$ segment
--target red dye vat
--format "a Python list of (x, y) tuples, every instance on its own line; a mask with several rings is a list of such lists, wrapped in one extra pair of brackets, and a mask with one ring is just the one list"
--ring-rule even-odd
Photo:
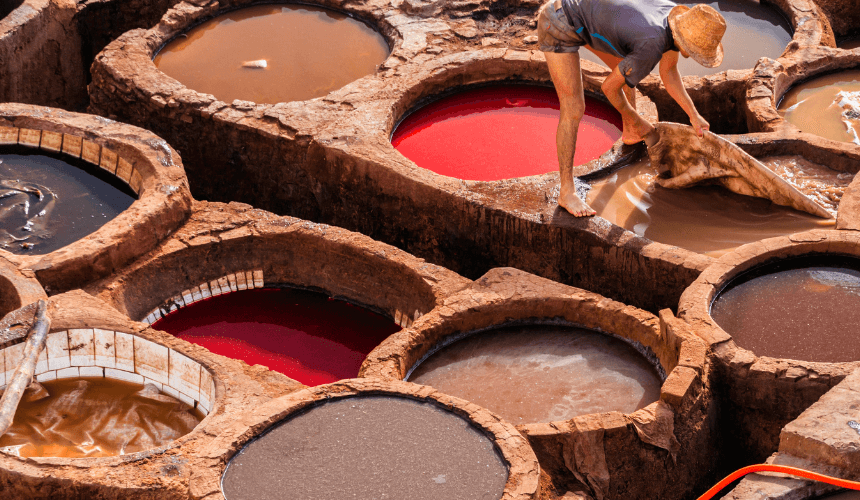
[[(440, 174), (461, 179), (488, 181), (535, 175), (558, 170), (558, 165), (555, 136), (559, 118), (559, 101), (554, 89), (546, 87), (519, 85), (501, 85), (464, 91), (428, 104), (406, 117), (396, 129), (392, 139), (393, 146), (418, 165)], [(620, 114), (610, 105), (586, 95), (586, 113), (579, 127), (574, 163), (581, 164), (597, 158), (610, 149), (614, 142), (621, 137), (622, 122)]]
[(319, 293), (293, 289), (258, 289), (235, 292), (200, 301), (173, 312), (155, 323), (153, 327), (195, 344), (205, 347), (212, 352), (252, 364), (264, 365), (306, 385), (313, 386), (356, 377), (361, 364), (368, 353), (391, 334), (400, 330), (399, 326), (382, 316), (340, 300), (335, 300)]

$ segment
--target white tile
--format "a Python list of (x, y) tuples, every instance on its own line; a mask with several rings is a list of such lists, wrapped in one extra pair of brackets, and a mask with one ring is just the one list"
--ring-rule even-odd
[(159, 392), (163, 390), (163, 384), (160, 382), (144, 377), (144, 384), (151, 384), (158, 388)]
[(209, 283), (209, 288), (212, 296), (217, 296), (221, 294), (221, 289), (219, 284), (217, 280), (214, 280)]
[(208, 298), (212, 296), (208, 283), (203, 283), (199, 285), (199, 290), (200, 288), (202, 298), (204, 299)]
[(187, 394), (195, 400), (199, 399), (200, 374), (201, 368), (199, 364), (195, 361), (182, 354), (170, 349), (169, 354), (170, 365), (169, 368), (169, 385), (183, 393)]
[(220, 287), (222, 295), (228, 293), (232, 290), (230, 286), (228, 278), (225, 276), (218, 279), (218, 283)]
[(99, 329), (94, 329), (95, 362), (96, 366), (116, 368), (116, 344), (114, 331)]
[(211, 403), (207, 400), (202, 398), (198, 400), (197, 406), (201, 411), (206, 410), (207, 414), (211, 407)]
[(47, 349), (45, 348), (40, 352), (35, 368), (34, 374), (38, 375), (39, 374), (49, 371)]
[(115, 368), (119, 370), (130, 372), (134, 372), (135, 366), (134, 348), (133, 341), (134, 337), (133, 335), (117, 331), (115, 334)]
[(238, 290), (245, 290), (249, 287), (247, 287), (246, 276), (244, 272), (237, 272), (239, 273), (235, 273), (235, 274)]
[(182, 301), (186, 306), (192, 304), (194, 301), (192, 293), (190, 290), (186, 290), (181, 293)]
[(6, 376), (5, 363), (5, 357), (4, 353), (0, 352), (0, 387), (5, 386), (8, 380)]
[(180, 392), (178, 394), (178, 399), (192, 407), (196, 406), (195, 405), (195, 400), (189, 396)]
[(209, 412), (209, 409), (203, 407), (198, 404), (198, 408), (201, 413), (205, 416), (208, 416)]
[(153, 313), (149, 313), (142, 321), (142, 322), (147, 324), (150, 325), (154, 323), (155, 322)]
[(105, 377), (115, 379), (121, 380), (142, 385), (144, 382), (144, 377), (138, 374), (109, 368), (105, 368)]
[(95, 366), (94, 334), (93, 329), (70, 329), (68, 332), (70, 361), (72, 366)]
[(43, 382), (47, 381), (54, 380), (57, 378), (57, 372), (55, 371), (49, 371), (44, 373), (43, 373), (36, 376), (36, 380), (39, 382)]
[(72, 378), (76, 378), (80, 376), (79, 367), (71, 367), (57, 370), (56, 375), (57, 379)]
[(191, 289), (192, 299), (195, 302), (202, 300), (203, 297), (199, 286), (195, 286), (195, 287)]
[(264, 288), (264, 277), (263, 272), (260, 268), (259, 270), (253, 270), (253, 280), (255, 288)]
[(104, 368), (97, 366), (85, 366), (79, 368), (80, 376), (83, 377), (104, 377)]
[(134, 336), (134, 354), (135, 372), (145, 377), (153, 379), (164, 384), (169, 382), (169, 361), (168, 348), (142, 338)]
[(236, 280), (236, 276), (234, 274), (230, 274), (226, 276), (226, 277), (228, 281), (230, 289), (232, 292), (238, 291)]
[(211, 408), (212, 403), (214, 400), (214, 384), (211, 373), (206, 369), (201, 366), (200, 395), (200, 401), (205, 403), (207, 408)]
[(179, 395), (179, 392), (175, 389), (171, 387), (168, 385), (163, 385), (162, 390), (164, 393), (168, 395), (178, 399)]
[(253, 271), (249, 271), (251, 270), (245, 272), (245, 278), (246, 284), (248, 289), (254, 289), (255, 287), (254, 282)]
[(48, 352), (48, 359), (49, 369), (54, 370), (62, 369), (71, 366), (68, 348), (68, 335), (66, 331), (52, 333), (47, 336), (46, 349)]
[(23, 354), (25, 343), (24, 342), (12, 345), (3, 350), (5, 365), (6, 368), (5, 373), (5, 378), (10, 381), (22, 359), (23, 359)]

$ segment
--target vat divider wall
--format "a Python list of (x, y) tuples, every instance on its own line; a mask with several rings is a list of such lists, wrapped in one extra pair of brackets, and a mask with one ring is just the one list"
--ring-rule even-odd
[[(393, 335), (369, 355), (362, 366), (359, 376), (393, 381), (403, 379), (417, 361), (448, 336), (518, 321), (527, 322), (551, 319), (579, 325), (626, 338), (660, 364), (668, 375), (661, 388), (660, 400), (629, 415), (613, 412), (581, 416), (565, 421), (518, 425), (517, 429), (529, 440), (544, 470), (563, 482), (578, 482), (596, 498), (686, 498), (690, 493), (708, 484), (716, 470), (716, 436), (710, 432), (715, 416), (709, 389), (710, 370), (706, 360), (706, 345), (667, 309), (659, 317), (586, 291), (566, 286), (511, 268), (497, 268), (475, 281), (472, 286), (450, 297), (438, 308), (416, 321), (411, 327)], [(667, 481), (653, 481), (654, 477), (672, 478)]]

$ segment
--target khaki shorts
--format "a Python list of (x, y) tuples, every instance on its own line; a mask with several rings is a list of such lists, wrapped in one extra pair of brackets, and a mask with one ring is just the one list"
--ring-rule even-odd
[(537, 23), (537, 31), (539, 50), (544, 52), (563, 53), (578, 52), (579, 48), (586, 43), (576, 35), (574, 27), (570, 25), (569, 21), (562, 8), (560, 0), (549, 0), (539, 11)]

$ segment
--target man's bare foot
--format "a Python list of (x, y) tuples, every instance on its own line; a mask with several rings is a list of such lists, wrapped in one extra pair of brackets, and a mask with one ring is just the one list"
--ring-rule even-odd
[(622, 141), (624, 144), (631, 145), (641, 142), (650, 134), (655, 131), (654, 126), (637, 115), (635, 119), (629, 120), (623, 120), (623, 126)]
[(558, 203), (570, 213), (576, 217), (584, 217), (596, 215), (596, 212), (579, 198), (574, 192), (565, 193), (563, 189), (562, 192), (559, 196)]

